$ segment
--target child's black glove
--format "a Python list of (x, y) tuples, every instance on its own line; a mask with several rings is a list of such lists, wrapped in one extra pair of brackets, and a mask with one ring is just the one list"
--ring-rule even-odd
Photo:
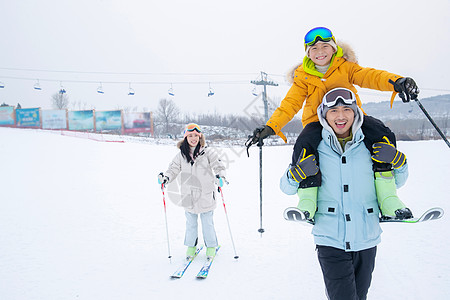
[(266, 125), (256, 128), (253, 132), (253, 135), (251, 140), (252, 144), (254, 144), (258, 143), (260, 139), (264, 139), (270, 136), (275, 134), (274, 130), (270, 127)]
[(315, 154), (311, 154), (305, 157), (307, 149), (303, 148), (298, 160), (296, 164), (289, 169), (288, 176), (297, 182), (299, 182), (303, 180), (307, 177), (315, 175), (319, 172), (319, 168), (316, 162)]
[[(403, 78), (397, 79), (394, 84), (394, 90), (399, 93), (401, 98), (402, 98), (403, 102), (409, 102), (412, 98), (412, 100), (416, 99), (420, 91), (417, 85), (413, 79), (409, 77), (405, 77)], [(406, 98), (403, 96), (406, 95)]]

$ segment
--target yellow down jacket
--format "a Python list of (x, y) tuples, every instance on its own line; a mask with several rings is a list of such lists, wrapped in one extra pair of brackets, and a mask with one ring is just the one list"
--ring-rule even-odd
[(338, 49), (331, 61), (330, 67), (324, 75), (317, 71), (313, 62), (305, 56), (303, 63), (296, 67), (294, 72), (288, 75), (288, 80), (291, 80), (292, 85), (287, 94), (266, 124), (273, 129), (275, 133), (281, 137), (286, 143), (286, 138), (281, 130), (298, 112), (303, 106), (302, 123), (305, 127), (308, 123), (318, 121), (317, 109), (327, 91), (339, 87), (343, 87), (351, 90), (355, 93), (357, 100), (357, 105), (361, 108), (361, 100), (354, 85), (366, 88), (382, 91), (393, 91), (391, 99), (391, 106), (396, 94), (392, 85), (387, 81), (391, 79), (394, 81), (403, 77), (398, 75), (381, 70), (370, 68), (366, 68), (359, 66), (354, 51), (347, 45), (342, 43), (338, 43)]

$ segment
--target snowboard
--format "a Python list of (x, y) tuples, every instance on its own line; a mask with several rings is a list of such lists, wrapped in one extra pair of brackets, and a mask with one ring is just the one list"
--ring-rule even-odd
[[(398, 223), (416, 223), (433, 220), (439, 219), (444, 215), (444, 211), (441, 207), (436, 207), (427, 210), (419, 217), (407, 219), (399, 220), (401, 219), (387, 219), (380, 217), (380, 223), (391, 223), (389, 222)], [(289, 207), (285, 209), (283, 215), (285, 220), (297, 222), (301, 222), (309, 224), (314, 225), (314, 221), (306, 219), (304, 214), (296, 207)]]

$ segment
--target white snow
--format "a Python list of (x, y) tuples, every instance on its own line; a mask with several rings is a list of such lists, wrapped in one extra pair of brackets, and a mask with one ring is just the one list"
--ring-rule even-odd
[[(196, 280), (195, 276), (205, 259), (205, 251), (198, 256), (182, 279), (174, 280), (169, 278), (184, 259), (184, 211), (167, 200), (167, 213), (172, 263), (168, 258), (162, 194), (156, 178), (158, 173), (165, 170), (177, 151), (174, 141), (171, 145), (135, 143), (128, 140), (124, 143), (109, 143), (37, 130), (0, 128), (0, 187), (0, 300), (61, 299), (147, 299), (325, 299), (323, 282), (309, 226), (283, 221), (282, 212), (286, 207), (296, 205), (296, 197), (283, 195), (278, 186), (279, 179), (290, 159), (292, 146), (264, 147), (263, 152), (263, 235), (259, 235), (259, 148), (251, 148), (249, 159), (243, 147), (223, 148), (229, 162), (228, 179), (231, 184), (223, 188), (226, 206), (239, 260), (235, 260), (221, 199), (215, 214), (215, 223), (221, 249), (206, 280)], [(446, 299), (450, 293), (450, 218), (445, 214), (441, 220), (416, 224), (383, 224), (382, 242), (379, 246), (369, 299)], [(399, 142), (399, 147), (408, 157), (410, 179), (398, 193), (416, 215), (431, 207), (440, 206), (450, 214), (449, 185), (450, 150), (443, 141)]]

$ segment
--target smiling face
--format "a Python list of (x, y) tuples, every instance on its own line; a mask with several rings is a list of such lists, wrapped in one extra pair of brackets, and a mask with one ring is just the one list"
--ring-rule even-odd
[(316, 65), (323, 66), (329, 64), (335, 51), (335, 50), (329, 43), (318, 41), (318, 42), (309, 48), (308, 56)]
[(190, 132), (190, 133), (186, 135), (187, 140), (189, 145), (192, 147), (196, 147), (199, 142), (200, 138), (200, 134), (192, 132)]
[(354, 121), (355, 115), (353, 109), (348, 106), (336, 106), (329, 109), (326, 114), (326, 119), (328, 123), (332, 128), (338, 138), (347, 138), (350, 134), (350, 130)]

